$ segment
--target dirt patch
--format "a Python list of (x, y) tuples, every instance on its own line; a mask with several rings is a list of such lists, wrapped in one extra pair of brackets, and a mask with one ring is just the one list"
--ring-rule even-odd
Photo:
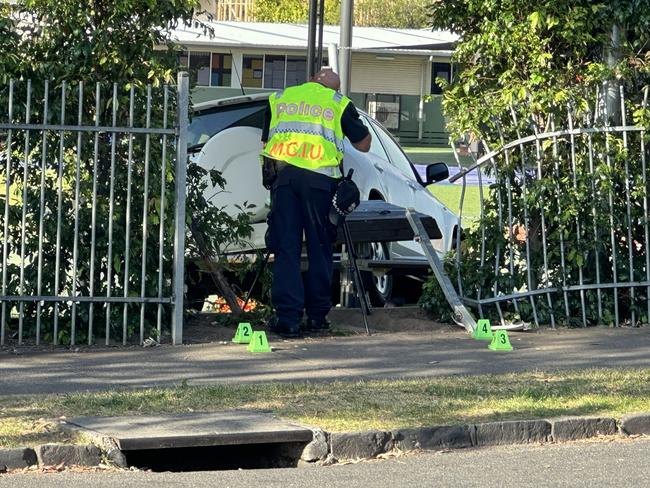
[[(409, 331), (421, 331), (456, 332), (461, 329), (457, 326), (438, 323), (430, 320), (422, 310), (416, 307), (397, 307), (393, 308), (375, 308), (367, 319), (371, 332), (394, 333)], [(229, 314), (211, 313), (202, 312), (196, 314), (186, 321), (184, 332), (184, 343), (190, 344), (205, 343), (230, 343), (235, 334), (238, 322), (229, 317)], [(319, 338), (362, 335), (366, 333), (362, 315), (359, 309), (353, 309), (333, 308), (328, 316), (332, 323), (332, 328), (329, 332), (307, 333), (306, 337)], [(239, 321), (244, 322), (250, 322), (254, 330), (266, 330), (270, 338), (275, 339), (279, 338), (267, 330), (265, 323), (265, 319), (259, 316), (245, 316)]]

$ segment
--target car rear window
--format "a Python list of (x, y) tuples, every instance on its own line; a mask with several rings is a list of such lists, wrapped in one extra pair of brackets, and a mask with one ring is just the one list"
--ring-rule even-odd
[(188, 147), (191, 149), (197, 149), (207, 142), (211, 137), (228, 128), (242, 126), (253, 127), (262, 129), (264, 118), (264, 111), (267, 103), (265, 99), (260, 101), (252, 103), (233, 105), (222, 107), (215, 107), (193, 114), (188, 133)]

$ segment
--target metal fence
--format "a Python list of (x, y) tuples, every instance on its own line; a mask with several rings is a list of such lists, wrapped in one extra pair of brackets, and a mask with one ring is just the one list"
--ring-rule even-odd
[(56, 344), (144, 342), (147, 337), (181, 343), (184, 276), (186, 149), (189, 92), (187, 74), (180, 74), (176, 86), (153, 87), (104, 83), (54, 83), (38, 80), (15, 80), (0, 88), (0, 233), (2, 240), (0, 345), (49, 342)]
[[(490, 127), (502, 138), (498, 148), (492, 149), (483, 141), (481, 157), (474, 154), (472, 167), (463, 169), (450, 180), (462, 185), (460, 220), (468, 197), (478, 194), (480, 205), (480, 224), (465, 223), (465, 240), (458, 240), (455, 264), (455, 285), (464, 303), (475, 308), (481, 317), (491, 317), (503, 324), (537, 324), (583, 326), (598, 324), (617, 325), (647, 323), (650, 317), (650, 270), (646, 126), (627, 125), (633, 113), (647, 110), (648, 91), (636, 96), (633, 103), (628, 103), (621, 87), (615, 115), (602, 92), (591, 106), (575, 107), (572, 103), (545, 116), (527, 113), (525, 108), (513, 109)], [(474, 186), (467, 184), (471, 180), (479, 182)]]

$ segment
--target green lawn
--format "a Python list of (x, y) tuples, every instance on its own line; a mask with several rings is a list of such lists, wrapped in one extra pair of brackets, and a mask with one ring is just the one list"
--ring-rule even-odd
[(492, 375), (456, 376), (431, 379), (388, 380), (320, 383), (264, 383), (253, 385), (185, 386), (124, 391), (90, 392), (60, 395), (0, 396), (0, 447), (29, 446), (44, 442), (76, 440), (57, 431), (46, 419), (87, 415), (109, 416), (214, 411), (241, 409), (270, 411), (283, 418), (333, 431), (350, 431), (475, 423), (499, 420), (533, 419), (577, 415), (622, 417), (626, 413), (650, 411), (650, 369), (604, 370), (595, 369), (553, 373), (538, 372)]
[[(414, 164), (421, 164), (425, 165), (437, 162), (444, 162), (449, 166), (458, 167), (453, 151), (450, 147), (432, 147), (415, 146), (411, 147), (401, 147)], [(461, 166), (468, 167), (473, 163), (471, 157), (465, 156), (460, 156)]]
[[(447, 147), (402, 147), (413, 163), (425, 165), (436, 162), (444, 162), (451, 167), (459, 166), (455, 159), (452, 149)], [(458, 214), (462, 187), (459, 185), (436, 184), (428, 186), (431, 193), (456, 214)], [(466, 189), (463, 208), (463, 218), (469, 222), (476, 221), (480, 215), (480, 203), (478, 186), (467, 186)], [(469, 167), (472, 163), (471, 157), (466, 156), (460, 156), (461, 167)], [(486, 190), (483, 195), (488, 195)]]
[[(430, 185), (428, 188), (431, 193), (458, 216), (462, 187), (458, 185), (443, 185)], [(469, 222), (477, 221), (480, 216), (480, 195), (478, 186), (467, 186), (465, 192), (463, 204), (463, 220)], [(487, 189), (484, 190), (484, 198), (487, 193)]]

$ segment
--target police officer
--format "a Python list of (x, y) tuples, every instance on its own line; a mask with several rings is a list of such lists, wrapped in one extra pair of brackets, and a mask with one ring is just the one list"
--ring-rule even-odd
[[(307, 317), (305, 328), (309, 330), (325, 330), (330, 326), (326, 317), (331, 307), (331, 285), (333, 265), (333, 246), (337, 230), (328, 217), (338, 182), (342, 175), (340, 168), (344, 153), (344, 137), (348, 138), (357, 151), (367, 152), (370, 147), (371, 137), (350, 99), (339, 93), (340, 81), (338, 75), (329, 69), (322, 69), (308, 82), (301, 85), (287, 88), (270, 96), (265, 125), (262, 133), (265, 186), (271, 189), (271, 209), (268, 220), (267, 246), (275, 256), (272, 290), (272, 303), (276, 310), (276, 316), (269, 326), (272, 331), (284, 337), (299, 337), (304, 309)], [(301, 272), (301, 256), (304, 232), (309, 265), (303, 281)]]

